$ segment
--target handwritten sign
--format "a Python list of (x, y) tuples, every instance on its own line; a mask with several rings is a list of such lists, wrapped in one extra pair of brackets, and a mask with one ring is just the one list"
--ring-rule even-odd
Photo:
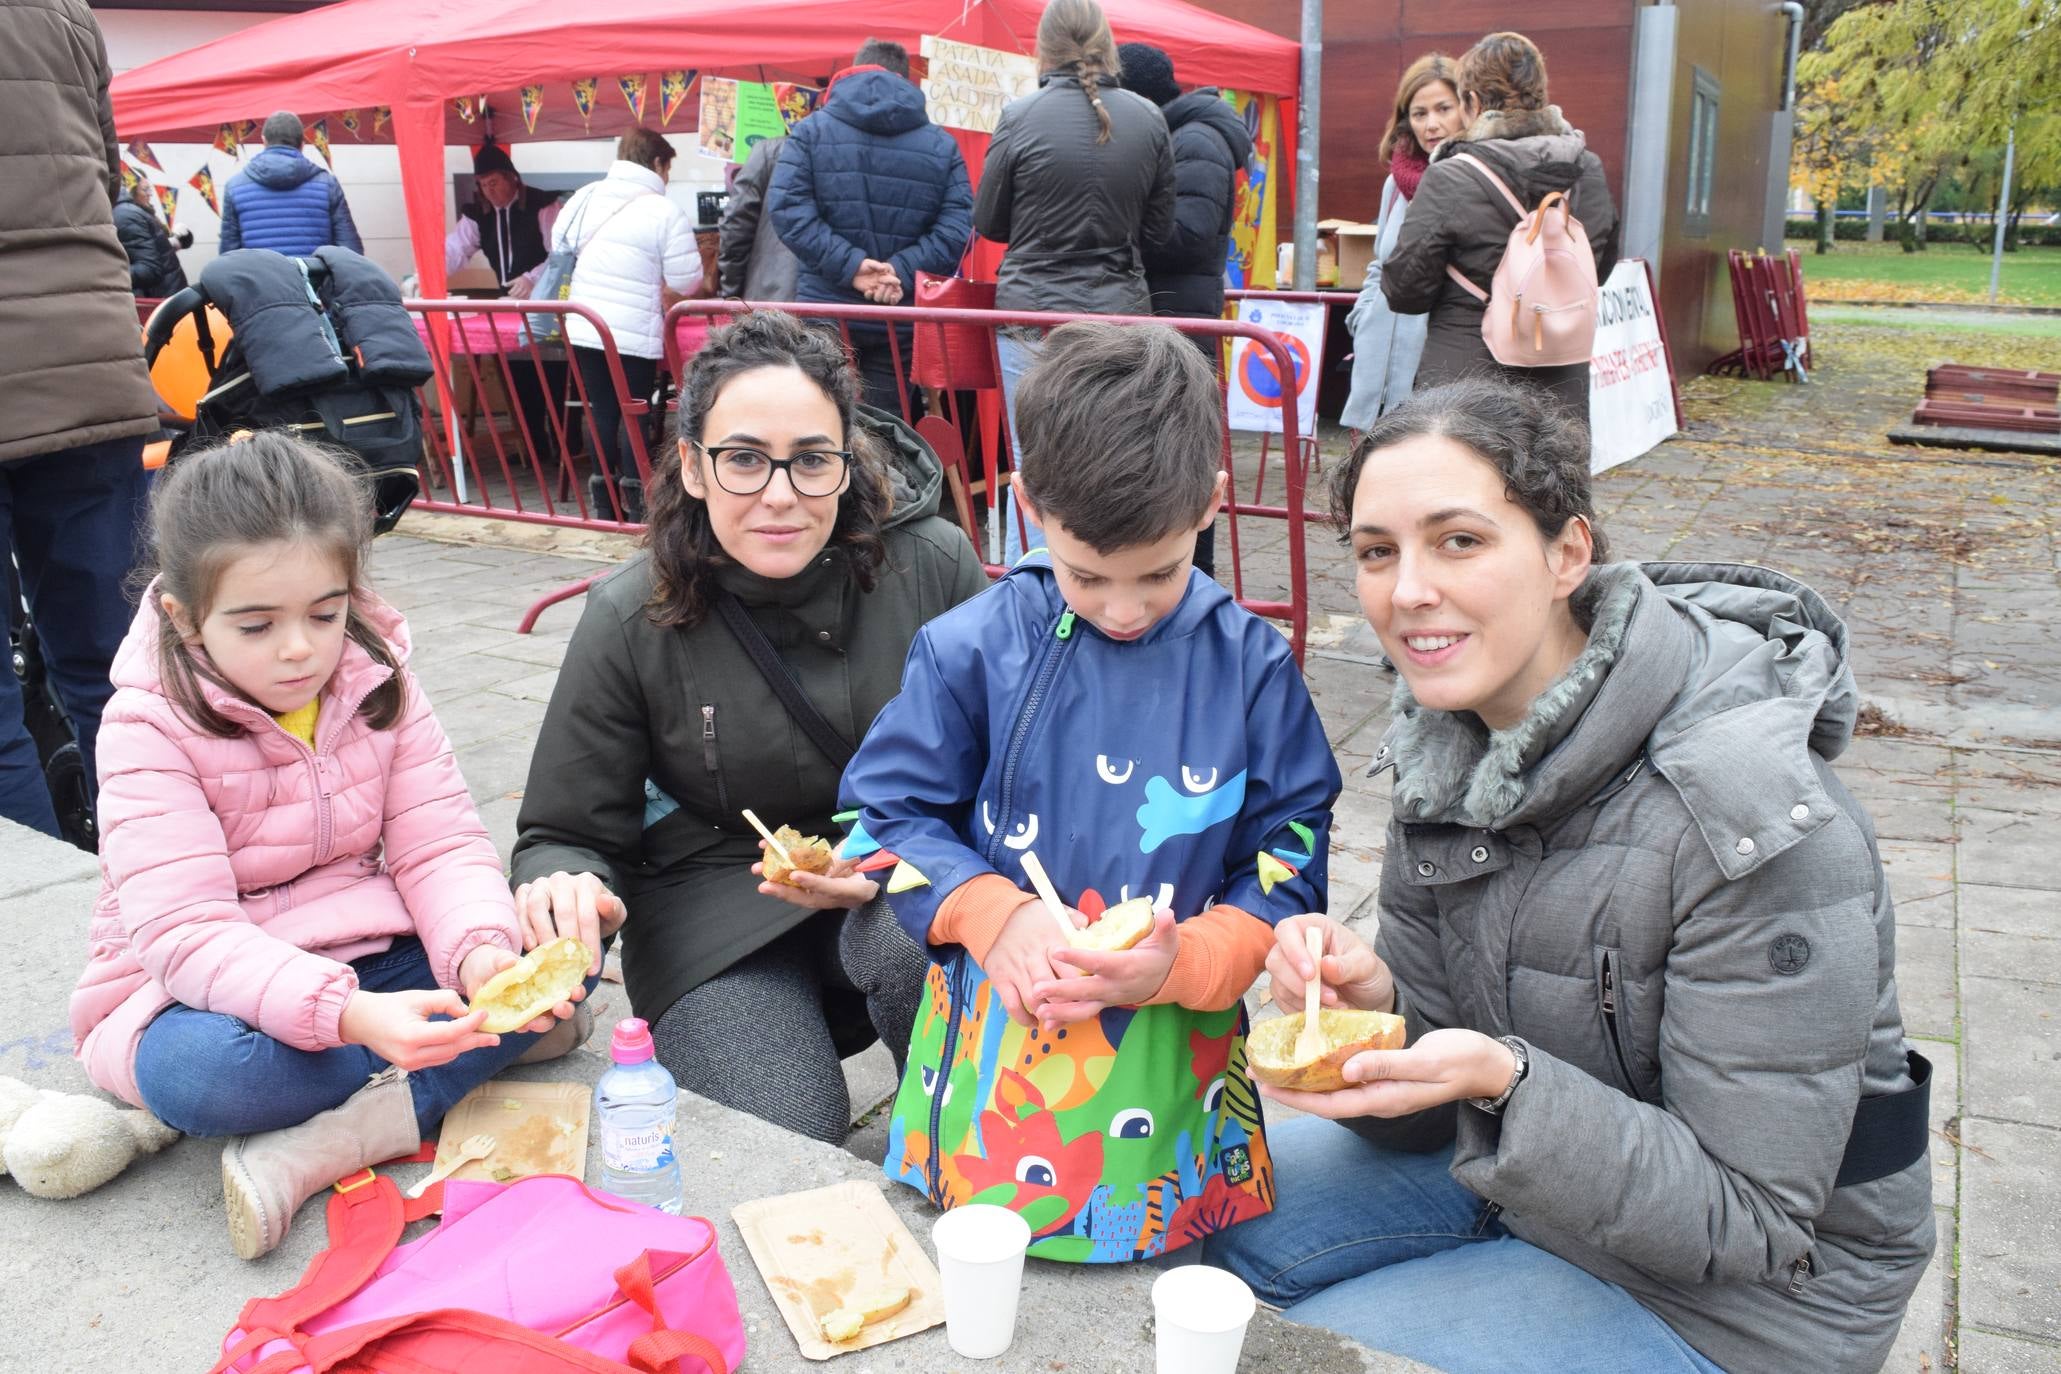
[(919, 50), (928, 63), (928, 75), (923, 85), (931, 121), (945, 127), (992, 133), (1006, 104), (1037, 89), (1038, 71), (1034, 57), (924, 35)]
[(764, 139), (784, 136), (788, 131), (776, 98), (774, 87), (768, 84), (737, 82), (731, 160), (741, 163), (747, 158), (751, 149)]
[(1673, 382), (1660, 324), (1644, 263), (1634, 259), (1620, 260), (1598, 293), (1598, 325), (1591, 360), (1589, 416), (1592, 440), (1591, 471), (1600, 472), (1643, 455), (1676, 432)]

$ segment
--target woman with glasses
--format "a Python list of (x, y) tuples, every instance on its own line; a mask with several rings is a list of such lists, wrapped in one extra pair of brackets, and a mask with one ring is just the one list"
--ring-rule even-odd
[(965, 534), (937, 515), (944, 474), (934, 454), (898, 419), (857, 407), (858, 381), (835, 336), (806, 329), (785, 313), (759, 311), (714, 332), (682, 382), (675, 443), (655, 471), (646, 548), (592, 589), (564, 659), (533, 756), (512, 864), (520, 919), (537, 935), (625, 932), (624, 982), (635, 1014), (652, 1023), (659, 1057), (682, 1087), (817, 1139), (842, 1143), (852, 1116), (839, 1061), (880, 1037), (901, 1065), (928, 962), (879, 901), (878, 883), (841, 860), (826, 875), (796, 874), (796, 886), (766, 882), (756, 870), (761, 848), (742, 811), (831, 840), (842, 763), (898, 685), (917, 628), (988, 585)]

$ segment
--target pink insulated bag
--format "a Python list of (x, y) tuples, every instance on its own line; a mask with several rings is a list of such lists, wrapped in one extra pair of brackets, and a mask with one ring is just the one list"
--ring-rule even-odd
[(397, 1248), (402, 1225), (435, 1204), (435, 1188), (421, 1204), (403, 1203), (391, 1179), (368, 1174), (341, 1183), (329, 1203), (331, 1248), (316, 1257), (298, 1285), (278, 1297), (253, 1299), (226, 1340), (216, 1374), (320, 1374), (324, 1371), (494, 1371), (498, 1374), (732, 1374), (746, 1353), (735, 1292), (708, 1220), (670, 1215), (593, 1191), (568, 1175), (537, 1176), (508, 1185), (458, 1181), (443, 1185), (443, 1217), (435, 1231)]

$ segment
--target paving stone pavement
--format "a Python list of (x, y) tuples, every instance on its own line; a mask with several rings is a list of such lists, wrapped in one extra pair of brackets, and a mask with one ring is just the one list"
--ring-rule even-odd
[[(1650, 455), (1597, 479), (1598, 512), (1621, 557), (1763, 562), (1809, 580), (1848, 621), (1858, 681), (1878, 732), (1856, 740), (1836, 767), (1874, 815), (1899, 917), (1899, 985), (1908, 1028), (1937, 1066), (1932, 1095), (1939, 1247), (1886, 1369), (1908, 1374), (1955, 1368), (1993, 1374), (2061, 1366), (2061, 1025), (2054, 1009), (2061, 996), (2061, 729), (2060, 466), (1993, 457), (1889, 450), (1878, 437), (1917, 388), (1877, 382), (1864, 350), (1831, 349), (1811, 388), (1757, 387), (1743, 409), (1720, 383), (1691, 384), (1689, 431)], [(549, 609), (529, 636), (514, 632), (523, 609), (551, 589), (594, 573), (628, 549), (621, 540), (460, 518), (412, 516), (374, 548), (372, 576), (412, 623), (418, 672), (442, 718), (498, 848), (510, 850), (532, 742), (581, 603)], [(1313, 646), (1306, 673), (1346, 777), (1334, 835), (1332, 910), (1370, 932), (1388, 808), (1385, 788), (1362, 777), (1386, 723), (1390, 680), (1353, 602), (1350, 567), (1326, 530), (1309, 532)], [(860, 1124), (849, 1149), (877, 1160), (885, 1137), (877, 1108), (894, 1088), (888, 1056), (877, 1048), (846, 1065)], [(0, 930), (18, 935), (45, 901), (90, 901), (91, 863), (0, 890)], [(1275, 530), (1243, 524), (1249, 595), (1285, 584), (1285, 545)], [(62, 1035), (0, 1041), (0, 1074), (63, 1054)], [(0, 1184), (0, 1222), (15, 1203)]]

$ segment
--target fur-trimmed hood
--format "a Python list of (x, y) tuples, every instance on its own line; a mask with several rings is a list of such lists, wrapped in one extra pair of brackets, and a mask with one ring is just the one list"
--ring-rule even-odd
[(1850, 738), (1858, 704), (1843, 625), (1814, 590), (1779, 573), (1744, 565), (1621, 563), (1597, 567), (1573, 598), (1576, 614), (1590, 625), (1588, 646), (1537, 699), (1524, 720), (1506, 730), (1489, 731), (1473, 714), (1425, 710), (1400, 678), (1394, 691), (1394, 722), (1374, 766), (1395, 766), (1394, 810), (1404, 823), (1452, 823), (1497, 831), (1556, 819), (1611, 788), (1634, 765), (1650, 764), (1673, 782), (1729, 877), (1759, 865), (1787, 846), (1764, 840), (1739, 853), (1738, 837), (1780, 834), (1793, 844), (1799, 827), (1774, 825), (1771, 807), (1787, 817), (1800, 798), (1815, 815), (1832, 813), (1810, 757), (1836, 758)]
[(1558, 105), (1549, 105), (1540, 110), (1485, 110), (1457, 137), (1461, 141), (1513, 140), (1531, 137), (1554, 136), (1570, 137), (1585, 142), (1582, 132), (1568, 125)]
[[(1584, 134), (1567, 123), (1557, 105), (1550, 105), (1541, 110), (1485, 110), (1465, 131), (1441, 145), (1432, 160), (1443, 161), (1464, 151), (1483, 157), (1500, 171), (1522, 175), (1524, 170), (1552, 167), (1573, 169), (1587, 148)], [(1566, 174), (1555, 171), (1556, 178)]]

